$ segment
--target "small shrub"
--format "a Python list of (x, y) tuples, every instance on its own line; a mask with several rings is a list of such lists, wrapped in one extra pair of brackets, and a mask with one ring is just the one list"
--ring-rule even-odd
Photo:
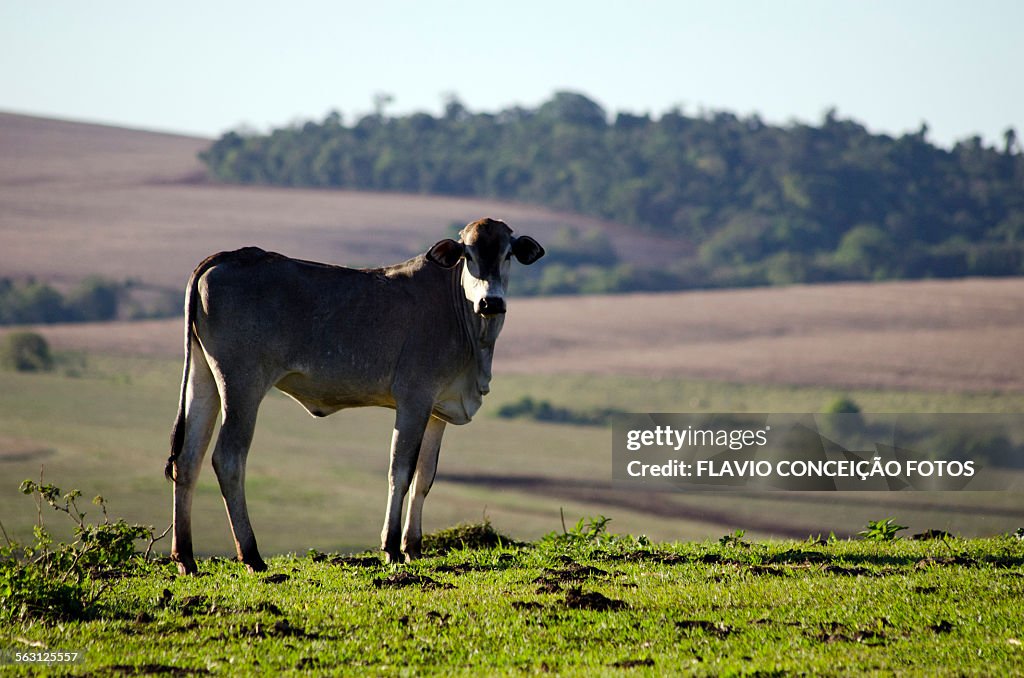
[(574, 528), (568, 531), (568, 534), (576, 538), (588, 541), (597, 541), (607, 533), (607, 526), (612, 519), (602, 515), (598, 515), (588, 519), (580, 518)]
[(868, 541), (893, 541), (898, 538), (896, 535), (899, 531), (907, 529), (907, 526), (897, 525), (892, 517), (887, 519), (875, 521), (869, 521), (865, 530), (858, 532), (859, 536)]
[[(833, 435), (862, 437), (865, 432), (866, 421), (859, 405), (851, 398), (843, 396), (836, 399), (826, 408), (824, 426)], [(847, 444), (855, 442), (848, 439)]]
[(0, 364), (5, 368), (25, 372), (47, 371), (53, 369), (53, 359), (47, 342), (43, 336), (34, 332), (21, 331), (8, 334), (0, 347)]
[(547, 400), (535, 400), (529, 396), (525, 396), (517, 401), (505, 404), (498, 408), (496, 415), (501, 418), (525, 418), (540, 422), (572, 424), (577, 425), (604, 425), (614, 416), (624, 411), (611, 408), (606, 408), (587, 410), (576, 410), (555, 405)]
[(843, 396), (834, 400), (826, 409), (825, 414), (860, 414), (862, 411), (859, 405), (853, 399)]
[(719, 539), (719, 543), (723, 546), (749, 547), (750, 543), (744, 540), (745, 530), (739, 529), (730, 534), (724, 535)]
[(830, 531), (828, 537), (823, 537), (821, 533), (814, 535), (812, 534), (808, 535), (807, 542), (809, 544), (825, 546), (828, 545), (833, 545), (839, 541), (834, 532)]
[(559, 547), (568, 546), (589, 545), (593, 546), (616, 541), (619, 537), (608, 532), (608, 525), (612, 519), (601, 515), (579, 519), (573, 528), (566, 529), (563, 513), (562, 518), (562, 533), (552, 532), (546, 535), (542, 541)]
[(20, 487), (22, 493), (35, 496), (40, 506), (44, 501), (55, 510), (66, 514), (75, 524), (73, 543), (55, 543), (41, 521), (34, 528), (34, 544), (21, 545), (5, 537), (7, 543), (0, 547), (0, 621), (35, 619), (79, 619), (89, 616), (104, 585), (94, 582), (93, 575), (116, 571), (145, 559), (135, 550), (135, 541), (149, 538), (145, 558), (156, 541), (151, 527), (129, 524), (121, 520), (110, 522), (103, 497), (96, 497), (93, 502), (102, 508), (104, 520), (100, 524), (90, 524), (85, 521), (86, 513), (79, 509), (76, 502), (82, 493), (76, 489), (64, 494), (56, 486), (25, 480)]

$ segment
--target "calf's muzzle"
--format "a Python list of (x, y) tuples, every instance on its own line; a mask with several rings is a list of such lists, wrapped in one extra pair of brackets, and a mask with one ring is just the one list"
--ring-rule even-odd
[(478, 305), (477, 312), (483, 316), (490, 316), (502, 314), (506, 313), (506, 304), (503, 297), (492, 296), (488, 296), (481, 299)]

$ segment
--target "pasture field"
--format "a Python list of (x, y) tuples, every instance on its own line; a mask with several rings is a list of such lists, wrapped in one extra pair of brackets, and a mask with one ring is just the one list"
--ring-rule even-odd
[(180, 577), (165, 559), (95, 573), (87, 588), (96, 600), (77, 613), (26, 611), (0, 630), (0, 652), (79, 652), (80, 662), (47, 667), (10, 664), (1, 669), (7, 674), (124, 675), (494, 675), (552, 673), (563, 675), (852, 675), (1007, 676), (1024, 674), (1024, 611), (1018, 603), (1024, 593), (1024, 542), (1014, 537), (972, 540), (870, 542), (841, 540), (751, 542), (733, 535), (716, 542), (657, 544), (631, 536), (612, 536), (585, 526), (529, 544), (462, 544), (409, 565), (385, 566), (377, 555), (342, 556), (322, 553), (272, 558), (266, 575), (247, 574), (239, 564), (218, 559), (201, 561), (198, 577)]
[[(909, 493), (836, 493), (751, 492), (642, 493), (611, 489), (611, 449), (609, 428), (499, 419), (494, 414), (501, 405), (528, 396), (579, 409), (607, 407), (635, 411), (742, 411), (818, 412), (840, 395), (852, 396), (867, 412), (1021, 412), (1024, 395), (919, 393), (723, 383), (681, 379), (650, 380), (640, 377), (583, 375), (498, 376), (480, 414), (469, 426), (447, 428), (437, 481), (425, 507), (426, 530), (489, 517), (519, 539), (534, 539), (561, 526), (560, 510), (570, 519), (601, 514), (613, 518), (614, 529), (662, 540), (703, 539), (741, 528), (753, 536), (802, 538), (810, 534), (852, 535), (869, 521), (893, 515), (914, 530), (941, 529), (964, 536), (990, 536), (1024, 526), (1024, 507), (1011, 492)], [(171, 423), (177, 406), (180, 367), (177, 360), (69, 354), (54, 374), (0, 373), (0, 518), (13, 537), (29, 537), (36, 508), (16, 491), (20, 481), (44, 474), (45, 481), (107, 498), (116, 515), (161, 529), (170, 522), (171, 487), (162, 477)], [(360, 550), (376, 546), (386, 497), (387, 448), (393, 421), (392, 411), (374, 408), (346, 411), (317, 420), (276, 390), (264, 401), (248, 466), (247, 489), (254, 524), (264, 553), (304, 552), (308, 548), (336, 551)], [(233, 549), (215, 477), (207, 459), (197, 492), (194, 521), (198, 554), (231, 556)]]
[[(878, 390), (993, 393), (1024, 393), (1024, 278), (824, 285), (713, 291), (512, 299), (495, 358), (495, 372), (528, 376), (553, 374), (645, 377), (648, 382), (668, 380), (782, 384)], [(57, 348), (126, 355), (181, 356), (182, 320), (176, 319), (45, 326), (38, 328)]]

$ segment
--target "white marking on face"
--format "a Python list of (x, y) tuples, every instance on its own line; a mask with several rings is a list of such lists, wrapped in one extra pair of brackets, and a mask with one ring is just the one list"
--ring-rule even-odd
[[(465, 262), (462, 273), (461, 282), (466, 298), (472, 305), (475, 312), (480, 313), (480, 302), (486, 298), (505, 300), (510, 271), (510, 251), (507, 247), (500, 251), (500, 262), (480, 262), (478, 252), (471, 246), (467, 245), (465, 249)], [(481, 269), (486, 269), (489, 275), (483, 273)]]

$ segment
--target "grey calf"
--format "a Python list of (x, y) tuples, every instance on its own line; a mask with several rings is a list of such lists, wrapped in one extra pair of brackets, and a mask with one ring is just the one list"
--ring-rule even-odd
[[(397, 410), (391, 446), (388, 499), (381, 544), (389, 562), (420, 557), (422, 504), (434, 479), (439, 448), (446, 423), (465, 424), (471, 420), (489, 389), (494, 345), (503, 324), (511, 257), (529, 265), (545, 254), (543, 248), (529, 236), (515, 237), (503, 221), (483, 219), (465, 226), (458, 241), (443, 239), (422, 256), (382, 269), (358, 270), (294, 259), (252, 247), (208, 257), (192, 274), (186, 292), (185, 358), (180, 403), (165, 474), (174, 482), (172, 558), (184, 575), (197, 572), (192, 546), (190, 512), (194, 487), (219, 414), (222, 424), (213, 453), (213, 464), (225, 503), (239, 558), (252, 571), (265, 571), (248, 515), (244, 489), (245, 465), (261, 400), (275, 386), (320, 418), (347, 407), (382, 406)], [(403, 534), (400, 514), (407, 494), (411, 495)]]

